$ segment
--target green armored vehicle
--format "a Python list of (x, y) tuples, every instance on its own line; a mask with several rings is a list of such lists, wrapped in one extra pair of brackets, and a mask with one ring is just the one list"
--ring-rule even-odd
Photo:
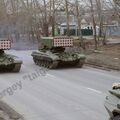
[(11, 41), (9, 39), (5, 38), (0, 38), (0, 72), (19, 72), (21, 67), (22, 62), (21, 59), (20, 61), (18, 57), (8, 54), (5, 53), (4, 50), (7, 50), (11, 48)]
[(120, 120), (120, 83), (116, 83), (112, 85), (114, 86), (112, 88), (114, 89), (110, 90), (109, 91), (109, 92), (107, 96), (106, 97), (105, 104), (104, 102), (105, 107), (109, 114), (110, 118), (109, 120)]
[(59, 67), (68, 66), (77, 66), (82, 67), (85, 62), (86, 57), (85, 56), (85, 55), (79, 53), (75, 53), (67, 52), (65, 50), (66, 47), (73, 47), (73, 39), (72, 37), (68, 37), (62, 36), (64, 37), (42, 37), (41, 40), (41, 45), (39, 51), (35, 51), (32, 53), (33, 59), (35, 63), (36, 64), (40, 66), (46, 67), (52, 69)]

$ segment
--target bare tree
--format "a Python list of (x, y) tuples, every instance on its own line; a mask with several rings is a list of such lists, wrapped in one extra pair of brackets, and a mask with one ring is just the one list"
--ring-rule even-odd
[(102, 2), (104, 1), (100, 0), (96, 0), (97, 10), (99, 22), (99, 37), (103, 36), (102, 35), (103, 21), (102, 7), (101, 1)]
[(52, 0), (52, 14), (53, 12), (52, 17), (52, 36), (55, 36), (55, 0)]
[(66, 33), (67, 31), (67, 36), (70, 36), (70, 32), (69, 19), (69, 15), (68, 4), (68, 0), (65, 0), (65, 4), (66, 14), (67, 19), (66, 20), (67, 26), (67, 30)]
[(114, 12), (114, 15), (119, 24), (120, 27), (120, 1), (118, 0), (109, 0), (110, 3), (113, 8)]
[[(102, 40), (103, 45), (106, 45), (106, 29), (105, 28), (103, 29), (103, 25), (105, 21), (104, 21), (103, 17), (105, 17), (103, 16), (103, 3), (105, 2), (103, 0), (96, 0), (96, 6), (97, 6), (97, 14), (98, 14), (98, 24), (99, 24), (99, 35), (98, 35), (98, 42), (100, 38)], [(102, 38), (102, 39), (101, 38)]]
[(96, 28), (96, 23), (94, 13), (93, 1), (91, 0), (89, 0), (91, 5), (91, 7), (90, 5), (92, 19), (94, 31), (94, 36), (95, 46), (95, 50), (98, 48), (97, 41)]
[(82, 35), (81, 26), (81, 19), (80, 10), (80, 6), (78, 2), (78, 0), (76, 0), (75, 5), (76, 3), (76, 10), (77, 16), (76, 14), (77, 18), (77, 21), (79, 34), (79, 38), (81, 42), (81, 46), (84, 50), (85, 48), (85, 47)]

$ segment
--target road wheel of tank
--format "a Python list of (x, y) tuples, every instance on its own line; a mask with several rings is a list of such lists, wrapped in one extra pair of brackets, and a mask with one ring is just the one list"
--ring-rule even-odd
[(34, 58), (33, 59), (35, 64), (38, 65), (38, 60)]
[(116, 116), (112, 119), (115, 120), (120, 120), (120, 115)]
[(76, 67), (81, 68), (82, 68), (83, 64), (82, 65), (79, 61), (76, 65)]
[(33, 59), (33, 60), (36, 65), (36, 60)]
[(42, 59), (41, 64), (41, 66), (44, 67), (45, 65), (45, 63)]
[(39, 60), (37, 61), (39, 66), (41, 66), (42, 63), (41, 60)]
[(45, 63), (44, 67), (49, 68), (49, 62), (47, 61), (45, 61)]
[(81, 68), (82, 68), (83, 65), (80, 60), (76, 65), (76, 67)]
[(49, 68), (49, 63), (50, 65), (49, 61), (46, 61), (46, 68)]
[(38, 65), (41, 66), (42, 66), (42, 60), (39, 60), (39, 61)]
[(40, 61), (38, 60), (36, 61), (37, 65), (40, 65)]
[(57, 68), (58, 64), (58, 61), (55, 61), (51, 62), (49, 67), (50, 69), (54, 69)]
[(36, 60), (37, 59), (33, 58), (34, 63), (36, 64)]
[(51, 66), (51, 61), (47, 61), (47, 68), (49, 68), (50, 70)]
[(46, 61), (43, 61), (43, 67), (46, 67)]
[(41, 62), (41, 67), (44, 67), (45, 64), (43, 60)]
[(35, 64), (38, 65), (38, 60), (35, 60)]
[(19, 72), (21, 67), (21, 64), (17, 64), (19, 63), (15, 64), (15, 66), (13, 70), (13, 72)]
[(85, 61), (83, 60), (79, 60), (79, 63), (78, 61), (77, 67), (82, 68), (82, 66), (83, 66)]

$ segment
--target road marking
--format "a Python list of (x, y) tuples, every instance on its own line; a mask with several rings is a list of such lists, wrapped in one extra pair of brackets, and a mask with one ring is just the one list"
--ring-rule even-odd
[(48, 77), (52, 77), (55, 78), (55, 76), (51, 74), (47, 74)]
[[(89, 90), (97, 93), (102, 94), (102, 92), (98, 90), (90, 88), (84, 87)], [(56, 76), (51, 74), (47, 74), (48, 77), (56, 78)]]
[(102, 94), (102, 92), (91, 88), (87, 88), (87, 89), (97, 93)]

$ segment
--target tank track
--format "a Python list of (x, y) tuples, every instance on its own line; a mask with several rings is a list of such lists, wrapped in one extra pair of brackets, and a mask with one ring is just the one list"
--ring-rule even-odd
[(7, 66), (5, 65), (0, 65), (0, 72), (9, 72), (13, 70), (14, 69), (14, 65), (12, 64), (8, 65)]
[(82, 68), (82, 67), (85, 63), (85, 59), (80, 59), (78, 63), (77, 62), (77, 67)]
[(21, 64), (17, 63), (16, 63), (13, 70), (11, 71), (15, 72), (19, 72), (21, 67)]
[(0, 68), (0, 72), (19, 72), (21, 67), (21, 64), (12, 64), (5, 66), (6, 65), (1, 65)]
[(45, 67), (50, 69), (54, 69), (58, 67), (58, 63), (60, 63), (58, 61), (46, 60), (37, 59), (33, 57), (33, 59), (36, 65), (38, 65), (42, 67)]
[[(39, 66), (44, 67), (51, 69), (54, 69), (58, 67), (63, 66), (65, 66), (64, 62), (61, 66), (61, 63), (62, 62), (57, 61), (53, 61), (49, 59), (47, 60), (43, 60), (33, 57), (33, 60), (35, 64)], [(73, 64), (73, 66), (75, 66), (79, 68), (82, 68), (83, 64), (84, 66), (85, 60), (86, 59), (80, 59), (79, 62), (78, 60), (76, 64)]]

